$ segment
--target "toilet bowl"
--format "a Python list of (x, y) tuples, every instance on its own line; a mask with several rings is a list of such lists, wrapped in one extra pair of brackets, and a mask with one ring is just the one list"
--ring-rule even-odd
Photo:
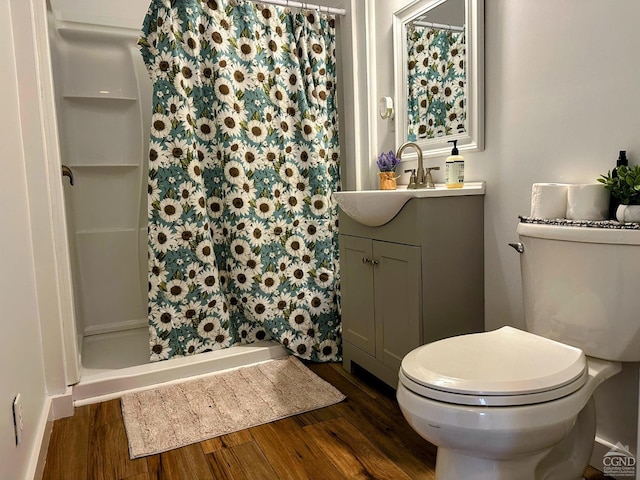
[(448, 338), (417, 348), (405, 356), (400, 369), (397, 399), (405, 418), (420, 435), (437, 446), (436, 480), (580, 480), (590, 458), (595, 434), (595, 405), (591, 395), (600, 384), (621, 370), (621, 362), (640, 362), (640, 324), (637, 320), (640, 299), (635, 290), (640, 281), (640, 231), (632, 230), (559, 226), (520, 223), (517, 229), (521, 243), (515, 244), (520, 255), (524, 310), (527, 332), (507, 326), (493, 331)]
[(595, 428), (595, 412), (591, 395), (598, 385), (621, 369), (620, 363), (585, 357), (581, 350), (509, 326), (494, 331), (445, 339), (416, 349), (403, 359), (397, 393), (398, 403), (409, 424), (424, 438), (438, 446), (436, 479), (441, 480), (457, 479), (518, 480), (550, 479), (567, 480), (580, 479), (590, 456)]

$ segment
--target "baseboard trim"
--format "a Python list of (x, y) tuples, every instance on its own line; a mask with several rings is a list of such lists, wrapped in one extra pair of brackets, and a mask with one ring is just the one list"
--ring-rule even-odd
[(26, 479), (41, 480), (43, 477), (49, 445), (53, 428), (53, 424), (55, 420), (73, 415), (74, 411), (72, 392), (72, 387), (67, 387), (64, 394), (46, 397), (43, 409), (36, 431), (36, 439), (39, 439), (35, 442)]
[(43, 412), (40, 418), (39, 424), (36, 430), (36, 438), (40, 440), (35, 442), (26, 479), (41, 480), (43, 477), (49, 443), (53, 426), (53, 411), (51, 397), (46, 397)]
[(67, 417), (73, 416), (74, 414), (73, 391), (72, 387), (67, 387), (64, 394), (56, 395), (50, 397), (52, 406), (52, 419), (55, 420)]

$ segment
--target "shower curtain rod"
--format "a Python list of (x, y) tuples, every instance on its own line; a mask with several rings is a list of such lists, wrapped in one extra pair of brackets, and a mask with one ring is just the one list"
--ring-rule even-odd
[(346, 9), (327, 6), (304, 2), (300, 2), (292, 0), (251, 0), (256, 3), (271, 4), (288, 7), (312, 10), (316, 10), (320, 12), (328, 13), (329, 14), (342, 16), (346, 15)]
[(464, 32), (464, 26), (461, 27), (449, 25), (430, 22), (418, 21), (411, 22), (416, 26), (428, 27), (447, 30), (459, 32)]

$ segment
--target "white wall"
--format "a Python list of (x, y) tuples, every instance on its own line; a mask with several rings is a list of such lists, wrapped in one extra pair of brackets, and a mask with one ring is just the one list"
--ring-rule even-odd
[[(614, 167), (619, 150), (627, 150), (631, 164), (640, 163), (640, 64), (636, 61), (640, 47), (640, 32), (636, 24), (640, 14), (640, 2), (581, 0), (526, 2), (507, 0), (485, 0), (485, 151), (466, 155), (466, 180), (486, 180), (485, 217), (486, 329), (491, 330), (507, 324), (524, 329), (518, 255), (506, 244), (516, 240), (517, 215), (528, 214), (531, 184), (535, 182), (594, 182), (599, 175)], [(638, 376), (636, 364), (626, 367), (624, 377), (612, 381), (611, 395), (597, 395), (599, 414), (603, 420), (598, 431), (614, 443), (619, 441), (635, 450), (636, 440)], [(410, 2), (406, 0), (375, 0), (376, 97), (393, 94), (391, 35), (391, 13)], [(376, 116), (374, 153), (396, 148), (388, 123)], [(429, 164), (444, 166), (444, 157), (438, 162), (430, 159)], [(436, 181), (443, 182), (442, 170), (434, 175)]]
[[(640, 15), (640, 3), (617, 0), (606, 2), (573, 0), (562, 2), (513, 2), (503, 0), (485, 2), (486, 34), (486, 151), (469, 157), (470, 176), (487, 179), (485, 230), (486, 260), (486, 328), (490, 329), (507, 324), (523, 327), (518, 257), (505, 243), (517, 239), (514, 232), (518, 214), (528, 214), (530, 185), (538, 181), (591, 182), (613, 167), (619, 150), (627, 150), (631, 163), (640, 164), (640, 64), (632, 60), (640, 49), (640, 32), (635, 25)], [(612, 379), (596, 395), (600, 436), (614, 443), (619, 441), (636, 453), (638, 365), (625, 367), (625, 376)]]
[[(0, 42), (4, 46), (0, 51), (0, 88), (3, 93), (3, 113), (0, 117), (0, 135), (2, 146), (2, 172), (0, 176), (0, 221), (3, 227), (0, 237), (0, 249), (3, 253), (2, 272), (0, 279), (0, 322), (2, 334), (2, 346), (0, 352), (0, 477), (10, 480), (25, 478), (30, 466), (31, 456), (40, 446), (38, 434), (41, 417), (45, 414), (46, 392), (35, 274), (30, 223), (30, 208), (27, 191), (25, 153), (22, 142), (21, 120), (28, 123), (28, 111), (19, 112), (18, 81), (15, 56), (24, 48), (14, 41), (14, 35), (21, 25), (14, 25), (12, 30), (12, 14), (17, 17), (28, 10), (28, 3), (23, 0), (0, 3)], [(24, 433), (21, 445), (15, 446), (11, 404), (16, 393), (21, 393), (23, 400)], [(38, 130), (39, 126), (35, 122), (34, 127)]]

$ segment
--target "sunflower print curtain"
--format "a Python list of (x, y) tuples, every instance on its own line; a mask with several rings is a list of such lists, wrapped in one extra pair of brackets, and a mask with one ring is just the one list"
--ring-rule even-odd
[(139, 44), (154, 86), (153, 109), (149, 158), (149, 308), (151, 361), (225, 348), (237, 342), (249, 343), (265, 339), (277, 340), (299, 357), (316, 361), (340, 360), (340, 324), (337, 306), (338, 256), (336, 207), (330, 199), (339, 184), (339, 154), (336, 97), (335, 19), (315, 12), (294, 12), (273, 6), (260, 6), (245, 0), (153, 0), (147, 14)]
[(465, 133), (466, 129), (465, 92), (466, 85), (465, 64), (465, 41), (464, 32), (456, 32), (413, 25), (407, 29), (408, 63), (408, 140), (413, 141)]

